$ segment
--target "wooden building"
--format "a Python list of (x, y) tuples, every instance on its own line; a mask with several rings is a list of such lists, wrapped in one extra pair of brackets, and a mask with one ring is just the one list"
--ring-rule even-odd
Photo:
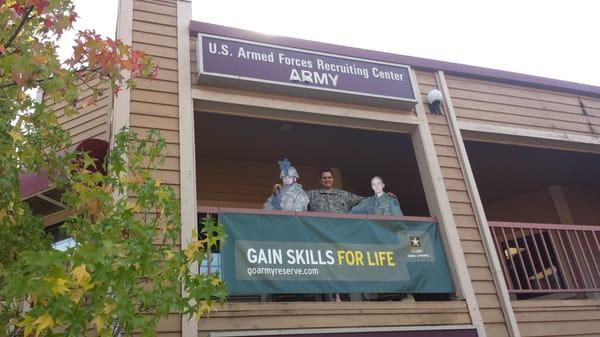
[[(117, 37), (154, 57), (160, 66), (157, 80), (138, 80), (136, 89), (100, 101), (96, 106), (82, 108), (79, 115), (59, 118), (77, 142), (90, 138), (109, 140), (114, 131), (126, 125), (139, 132), (157, 128), (167, 140), (168, 158), (155, 176), (175, 189), (182, 199), (183, 242), (189, 241), (192, 230), (198, 226), (198, 215), (233, 207), (238, 212), (260, 209), (278, 177), (276, 161), (288, 155), (298, 169), (305, 189), (317, 188), (320, 168), (332, 167), (338, 187), (363, 195), (370, 194), (369, 178), (374, 175), (384, 176), (388, 190), (396, 194), (406, 216), (437, 220), (456, 292), (445, 296), (406, 296), (342, 302), (304, 300), (300, 297), (235, 297), (220, 310), (198, 323), (175, 314), (160, 324), (158, 331), (162, 337), (300, 335), (447, 336), (600, 336), (600, 100), (600, 87), (302, 40), (265, 35), (191, 20), (191, 1), (181, 0), (120, 0)], [(313, 55), (381, 65), (379, 74), (371, 68), (367, 75), (355, 69), (314, 65), (311, 70), (327, 69), (332, 76), (298, 73), (287, 82), (250, 73), (234, 75), (210, 68), (205, 53), (227, 52), (220, 58), (243, 59), (259, 68), (289, 62), (279, 56), (281, 50), (298, 69), (309, 69), (297, 55)], [(401, 82), (414, 92), (414, 97), (394, 97), (361, 87), (332, 89), (333, 74), (350, 75), (366, 84), (379, 80), (400, 81), (395, 69), (407, 70)], [(232, 54), (230, 50), (204, 50), (201, 39), (225, 41), (242, 46), (257, 46), (268, 51), (252, 54)], [(432, 111), (426, 95), (436, 88), (444, 97), (438, 112)], [(47, 224), (58, 222), (65, 211), (46, 215)]]

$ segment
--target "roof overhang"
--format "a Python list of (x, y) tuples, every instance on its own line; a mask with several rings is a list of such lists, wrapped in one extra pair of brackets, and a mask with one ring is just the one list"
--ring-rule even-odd
[[(39, 214), (44, 216), (64, 210), (67, 207), (60, 202), (63, 191), (53, 186), (50, 178), (45, 170), (37, 173), (27, 173), (20, 176), (19, 180), (21, 199), (27, 202), (30, 206), (34, 214)], [(108, 151), (109, 145), (106, 141), (98, 139), (87, 139), (65, 150), (61, 153), (74, 152), (86, 152), (91, 157), (95, 159), (95, 164), (98, 171), (104, 173), (103, 163)]]

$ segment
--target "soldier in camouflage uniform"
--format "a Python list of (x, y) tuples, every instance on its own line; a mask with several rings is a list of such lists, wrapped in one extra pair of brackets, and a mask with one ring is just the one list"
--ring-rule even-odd
[(279, 162), (280, 168), (280, 177), (283, 182), (283, 186), (272, 193), (272, 194), (263, 205), (263, 209), (287, 210), (292, 211), (306, 211), (309, 199), (301, 184), (296, 183), (296, 180), (300, 177), (297, 171), (286, 158), (284, 160)]
[(311, 190), (307, 192), (310, 201), (308, 207), (308, 211), (339, 213), (348, 213), (353, 206), (357, 205), (361, 200), (363, 198), (352, 193), (342, 190), (333, 188), (334, 180), (332, 170), (326, 169), (321, 171), (320, 176), (320, 183), (322, 188)]
[(371, 185), (375, 193), (375, 195), (364, 199), (357, 205), (351, 209), (351, 213), (358, 214), (394, 215), (402, 216), (403, 215), (397, 199), (391, 196), (383, 191), (385, 185), (380, 177), (377, 176), (372, 178)]

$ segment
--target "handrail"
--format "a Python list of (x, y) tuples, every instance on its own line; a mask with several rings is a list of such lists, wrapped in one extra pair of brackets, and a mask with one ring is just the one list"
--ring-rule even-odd
[(489, 224), (507, 284), (510, 293), (520, 294), (551, 293), (575, 293), (600, 292), (600, 226), (594, 226), (567, 224), (549, 224), (489, 221)]
[(544, 229), (564, 229), (569, 230), (600, 231), (600, 226), (590, 225), (563, 224), (532, 223), (518, 222), (491, 221), (488, 221), (490, 227), (516, 228), (521, 228)]
[(397, 216), (377, 215), (338, 213), (316, 212), (311, 212), (305, 211), (301, 212), (295, 211), (273, 210), (239, 208), (221, 207), (216, 207), (198, 206), (198, 213), (207, 213), (211, 214), (226, 213), (258, 214), (274, 215), (303, 216), (330, 218), (359, 219), (375, 220), (404, 221), (434, 222), (438, 222), (436, 217)]

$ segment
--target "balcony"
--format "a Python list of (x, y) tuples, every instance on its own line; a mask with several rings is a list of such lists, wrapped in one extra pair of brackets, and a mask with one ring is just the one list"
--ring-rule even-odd
[(561, 299), (579, 299), (595, 297), (600, 290), (600, 251), (598, 234), (600, 221), (600, 186), (597, 176), (600, 165), (600, 156), (596, 153), (591, 153), (550, 148), (532, 147), (515, 144), (501, 144), (467, 140), (466, 145), (477, 186), (493, 237), (494, 243), (512, 300), (536, 299), (540, 300)]
[[(381, 301), (410, 299), (423, 300), (448, 300), (454, 291), (438, 229), (436, 219), (432, 217), (388, 216), (280, 211), (216, 207), (198, 207), (201, 215), (219, 215), (226, 228), (228, 239), (221, 252), (213, 252), (209, 262), (200, 267), (201, 272), (219, 272), (230, 287), (230, 302), (330, 301), (334, 300), (355, 301)], [(255, 269), (282, 271), (285, 276), (265, 275), (258, 277), (246, 275), (244, 270)], [(290, 263), (290, 252), (302, 251), (306, 253), (306, 261)], [(312, 269), (316, 273), (300, 277), (288, 276), (296, 270)], [(250, 255), (260, 251), (267, 252), (262, 259)], [(283, 253), (277, 251), (281, 246)]]
[(520, 298), (525, 298), (553, 293), (600, 293), (600, 226), (503, 222), (489, 222), (490, 227), (507, 284), (509, 292)]

